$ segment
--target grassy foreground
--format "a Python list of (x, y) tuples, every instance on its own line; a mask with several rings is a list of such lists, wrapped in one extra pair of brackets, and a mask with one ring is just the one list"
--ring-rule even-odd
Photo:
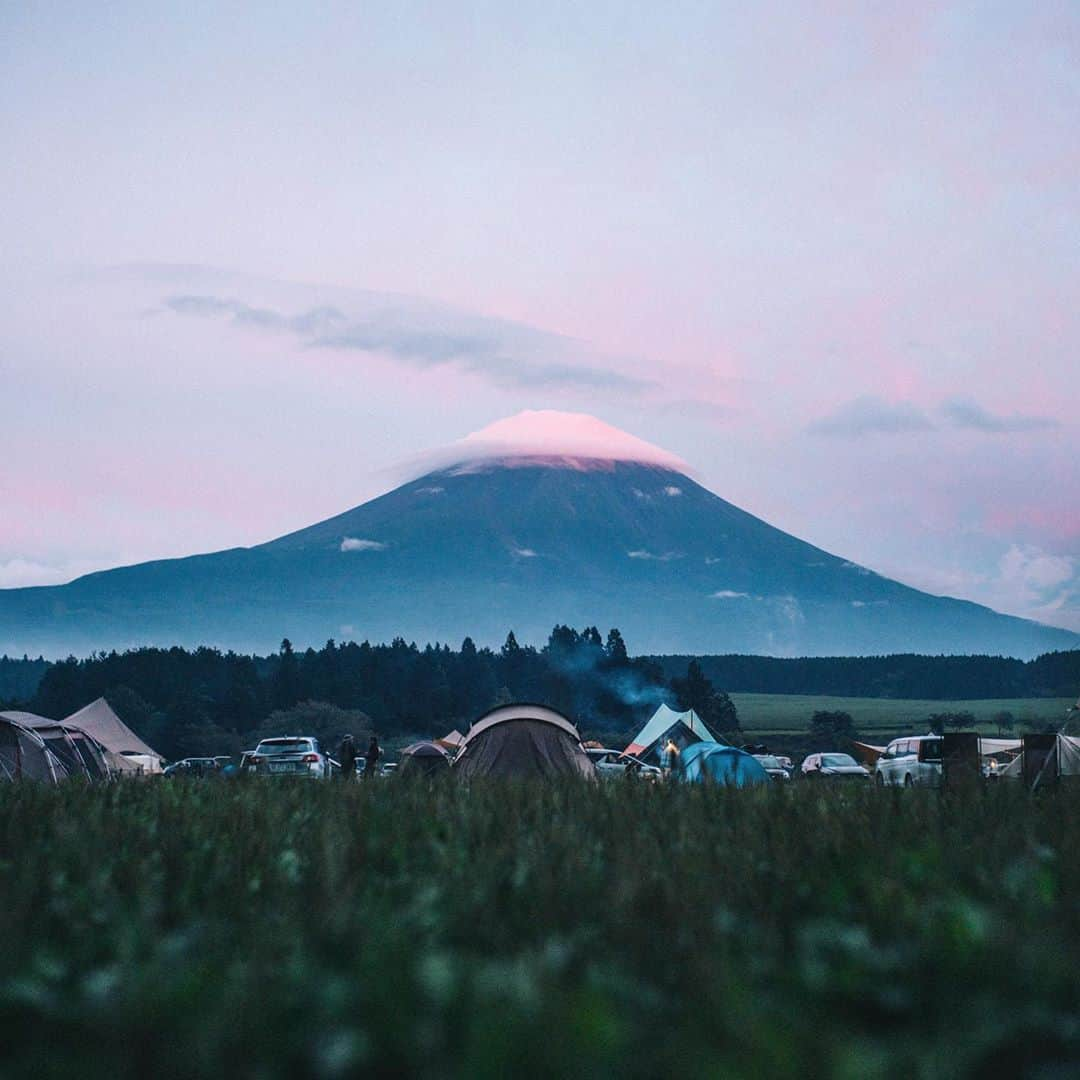
[(351, 786), (164, 782), (95, 788), (0, 785), (0, 893), (5, 931), (0, 956), (0, 1069), (5, 1077), (338, 1076), (409, 1073), (437, 1077), (656, 1075), (747, 1077), (1065, 1076), (1080, 1062), (1080, 791), (1064, 790), (1033, 797), (1006, 783), (962, 799), (929, 791), (823, 790), (817, 785), (744, 792), (640, 785), (434, 788), (393, 781)]

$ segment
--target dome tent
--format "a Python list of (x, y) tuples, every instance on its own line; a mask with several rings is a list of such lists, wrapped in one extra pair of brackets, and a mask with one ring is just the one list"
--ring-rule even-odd
[(580, 735), (572, 722), (553, 708), (531, 704), (510, 704), (497, 707), (482, 716), (470, 728), (453, 763), (454, 773), (464, 779), (491, 777), (510, 779), (547, 779), (570, 777), (592, 780), (596, 777), (594, 766), (582, 746)]
[(402, 750), (396, 775), (421, 779), (435, 777), (448, 772), (450, 764), (448, 756), (435, 742), (422, 741), (410, 745)]
[(94, 739), (78, 727), (28, 713), (9, 713), (5, 716), (14, 717), (22, 726), (33, 730), (63, 765), (69, 777), (81, 777), (91, 780), (107, 780), (114, 772), (106, 758), (106, 753)]
[(50, 784), (56, 784), (68, 778), (69, 774), (63, 762), (36, 731), (19, 720), (19, 716), (28, 714), (0, 713), (0, 781), (36, 780)]
[(680, 780), (691, 783), (714, 783), (726, 786), (740, 787), (769, 783), (769, 776), (763, 766), (751, 755), (739, 749), (715, 742), (702, 741), (692, 744), (681, 752), (678, 768)]

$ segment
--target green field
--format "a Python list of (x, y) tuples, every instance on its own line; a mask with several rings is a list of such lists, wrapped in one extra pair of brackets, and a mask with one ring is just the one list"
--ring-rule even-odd
[(424, 787), (389, 779), (365, 785), (173, 782), (86, 787), (0, 786), (0, 892), (5, 930), (0, 957), (0, 1073), (6, 1078), (319, 1077), (414, 1075), (433, 1077), (631, 1076), (855, 1078), (1073, 1075), (1080, 1064), (1080, 860), (1080, 791), (1066, 789), (1034, 797), (1006, 782), (964, 799), (927, 790), (830, 789), (805, 783), (754, 791), (637, 785)]
[(934, 713), (967, 711), (974, 715), (984, 733), (996, 733), (995, 714), (1004, 711), (1011, 712), (1016, 720), (1015, 734), (1019, 737), (1028, 722), (1038, 729), (1047, 722), (1060, 723), (1075, 699), (1056, 698), (988, 699), (966, 701), (918, 700), (796, 695), (731, 693), (730, 697), (736, 706), (741, 725), (745, 731), (776, 732), (805, 732), (810, 718), (818, 710), (841, 710), (851, 714), (859, 731), (880, 733), (884, 737), (888, 733), (926, 732), (925, 719)]

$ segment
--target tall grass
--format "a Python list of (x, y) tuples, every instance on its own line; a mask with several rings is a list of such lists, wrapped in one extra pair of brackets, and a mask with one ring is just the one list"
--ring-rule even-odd
[(389, 781), (365, 785), (176, 783), (0, 788), (0, 893), (5, 931), (0, 956), (0, 1072), (5, 1076), (334, 1076), (411, 1073), (437, 1077), (634, 1075), (851, 1077), (1017, 1075), (1040, 1064), (1064, 1068), (1080, 1062), (1080, 865), (1080, 792), (1063, 790), (1035, 798), (1005, 783), (964, 799), (929, 791), (829, 789), (810, 784), (756, 791), (634, 785), (433, 787)]

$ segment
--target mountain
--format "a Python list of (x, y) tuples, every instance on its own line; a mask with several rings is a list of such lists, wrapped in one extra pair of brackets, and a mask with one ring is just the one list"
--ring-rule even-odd
[(273, 650), (285, 635), (299, 645), (320, 644), (329, 637), (458, 641), (468, 633), (482, 643), (499, 644), (511, 628), (522, 641), (542, 641), (555, 623), (620, 627), (634, 651), (660, 653), (765, 653), (777, 655), (851, 655), (893, 652), (1006, 654), (1023, 657), (1080, 644), (1077, 634), (994, 612), (975, 603), (928, 595), (805, 543), (730, 504), (689, 478), (670, 456), (649, 455), (633, 444), (615, 444), (632, 458), (580, 456), (598, 447), (578, 441), (562, 454), (538, 447), (509, 451), (495, 438), (485, 446), (458, 444), (462, 458), (336, 517), (255, 547), (141, 564), (87, 575), (63, 586), (0, 590), (0, 652), (53, 655), (143, 644), (209, 644), (247, 650)]

